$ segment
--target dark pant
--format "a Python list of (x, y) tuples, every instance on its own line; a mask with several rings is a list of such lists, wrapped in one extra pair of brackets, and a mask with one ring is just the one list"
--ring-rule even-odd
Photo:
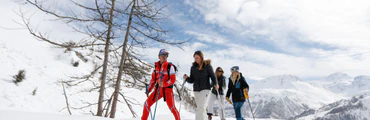
[(235, 116), (237, 120), (244, 120), (242, 117), (241, 113), (241, 109), (244, 103), (245, 102), (234, 102), (233, 105), (235, 113)]

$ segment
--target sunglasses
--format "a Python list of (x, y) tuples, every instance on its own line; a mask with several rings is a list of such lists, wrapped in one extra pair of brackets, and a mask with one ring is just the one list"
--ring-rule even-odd
[(232, 71), (230, 72), (238, 71), (236, 70), (238, 69), (234, 68), (229, 69)]
[(218, 70), (218, 72), (222, 72), (223, 74), (223, 71), (222, 70)]

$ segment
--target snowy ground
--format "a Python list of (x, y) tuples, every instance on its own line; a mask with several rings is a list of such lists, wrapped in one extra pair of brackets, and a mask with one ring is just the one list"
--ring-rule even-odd
[(69, 116), (71, 115), (54, 114), (36, 113), (29, 112), (11, 111), (0, 111), (0, 115), (2, 120), (108, 120), (110, 119), (91, 116), (77, 115)]
[[(0, 111), (1, 120), (113, 120), (109, 118), (103, 118), (94, 116), (80, 115), (70, 115), (56, 114), (36, 113), (30, 112), (10, 111)], [(169, 120), (171, 116), (167, 115), (159, 115), (155, 117), (156, 119), (157, 120)], [(195, 115), (191, 115), (189, 114), (188, 116), (184, 115), (182, 115), (182, 120), (194, 120), (194, 118), (191, 118)], [(138, 118), (121, 118), (119, 119), (115, 119), (118, 120), (141, 120)], [(227, 120), (235, 120), (235, 118), (227, 118)], [(255, 119), (258, 120), (273, 120), (271, 119)], [(212, 120), (218, 120), (220, 119), (216, 117)], [(250, 119), (252, 118), (247, 118), (247, 120)]]
[[(72, 113), (77, 116), (69, 116), (65, 106), (66, 106), (64, 97), (62, 87), (58, 82), (61, 80), (68, 80), (70, 76), (76, 76), (85, 74), (90, 72), (92, 63), (88, 62), (86, 63), (80, 62), (79, 67), (73, 67), (70, 60), (75, 59), (75, 55), (60, 50), (40, 41), (36, 41), (32, 37), (14, 36), (12, 40), (0, 40), (0, 64), (1, 68), (0, 77), (0, 112), (1, 120), (41, 120), (46, 119), (48, 120), (57, 118), (62, 120), (81, 120), (100, 119), (102, 118), (92, 117), (90, 111), (96, 113), (96, 106), (89, 107), (81, 110), (71, 109)], [(66, 88), (66, 90), (70, 105), (74, 107), (81, 107), (85, 105), (84, 102), (95, 103), (97, 100), (98, 92), (82, 92), (87, 86)], [(124, 94), (130, 97), (135, 98), (138, 105), (132, 105), (138, 117), (137, 120), (141, 116), (142, 106), (146, 98), (143, 90), (123, 88), (122, 90)], [(162, 120), (173, 119), (172, 115), (164, 101), (160, 100), (158, 104), (157, 117), (158, 120)], [(131, 120), (132, 116), (129, 110), (125, 104), (120, 103), (118, 107), (116, 118), (118, 119)], [(12, 81), (12, 76), (22, 69), (26, 70), (26, 79), (17, 86)], [(185, 106), (182, 106), (181, 114), (181, 118), (185, 120), (192, 120), (195, 116), (194, 114), (185, 110)], [(3, 31), (9, 35), (15, 34), (12, 31)], [(36, 95), (32, 95), (32, 93), (37, 87)], [(177, 102), (177, 107), (179, 107), (179, 102)], [(20, 45), (19, 42), (25, 43)], [(216, 116), (214, 120), (218, 120)], [(85, 116), (79, 116), (80, 115), (87, 115)]]
[[(73, 67), (70, 62), (74, 58), (73, 54), (65, 53), (61, 50), (52, 47), (39, 41), (34, 41), (23, 41), (27, 44), (18, 45), (18, 43), (11, 40), (4, 40), (0, 41), (0, 52), (1, 56), (0, 61), (1, 70), (0, 75), (0, 112), (1, 120), (44, 120), (56, 119), (59, 120), (88, 120), (103, 119), (96, 117), (92, 117), (90, 111), (95, 112), (96, 106), (89, 107), (81, 110), (72, 109), (73, 116), (69, 116), (65, 106), (66, 106), (62, 88), (58, 81), (63, 80), (68, 80), (70, 76), (85, 74), (90, 72), (92, 64), (81, 62), (79, 67)], [(82, 92), (86, 86), (66, 88), (66, 90), (70, 105), (74, 107), (82, 107), (84, 102), (88, 102), (93, 103), (97, 101), (98, 92)], [(138, 105), (133, 105), (133, 109), (137, 114), (138, 118), (134, 119), (135, 120), (139, 119), (142, 114), (142, 106), (146, 98), (144, 91), (130, 88), (123, 88), (122, 90), (124, 94), (132, 98), (135, 98)], [(159, 120), (164, 120), (173, 119), (172, 114), (163, 100), (158, 101), (157, 116), (155, 117)], [(125, 104), (119, 103), (116, 119), (132, 120), (132, 117), (131, 113)], [(12, 81), (12, 76), (22, 69), (26, 70), (26, 79), (17, 86)], [(181, 117), (184, 120), (193, 120), (195, 116), (194, 114), (185, 110), (185, 106), (182, 106)], [(37, 87), (36, 95), (32, 95), (32, 93)], [(177, 107), (179, 107), (179, 102), (177, 102)], [(213, 117), (217, 120), (218, 117)]]

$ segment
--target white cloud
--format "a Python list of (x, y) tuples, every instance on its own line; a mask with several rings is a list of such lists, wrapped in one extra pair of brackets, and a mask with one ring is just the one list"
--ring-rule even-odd
[[(366, 48), (370, 43), (370, 34), (369, 23), (370, 1), (366, 0), (359, 0), (355, 1), (343, 0), (338, 1), (328, 0), (312, 0), (308, 1), (304, 0), (281, 0), (277, 1), (271, 0), (219, 0), (215, 1), (211, 0), (190, 1), (190, 5), (199, 10), (204, 17), (204, 20), (209, 23), (213, 23), (228, 29), (231, 31), (249, 36), (262, 35), (266, 36), (276, 44), (281, 44), (281, 46), (289, 46), (291, 42), (298, 40), (304, 42), (312, 42), (348, 48), (349, 47), (359, 47)], [(297, 34), (301, 36), (293, 39), (289, 38), (292, 34)]]
[[(272, 75), (287, 74), (297, 75), (301, 77), (314, 77), (325, 76), (334, 72), (346, 72), (353, 75), (366, 74), (370, 69), (363, 66), (369, 66), (370, 40), (370, 1), (366, 0), (358, 0), (354, 1), (346, 0), (341, 0), (337, 1), (331, 0), (312, 0), (308, 1), (304, 0), (234, 0), (230, 1), (226, 0), (188, 0), (184, 3), (189, 5), (199, 11), (202, 16), (206, 24), (221, 26), (222, 32), (226, 31), (229, 35), (226, 39), (230, 36), (236, 35), (242, 38), (248, 37), (268, 44), (285, 53), (272, 52), (266, 51), (262, 46), (259, 49), (253, 48), (253, 45), (226, 45), (225, 49), (209, 52), (216, 62), (232, 66), (232, 64), (241, 64), (246, 70), (245, 72), (258, 77), (267, 77)], [(215, 37), (214, 33), (208, 36)]]
[[(369, 59), (370, 61), (370, 53), (364, 56), (358, 56), (363, 60), (357, 60), (352, 57), (357, 52), (350, 53), (346, 53), (340, 50), (329, 52), (317, 49), (312, 49), (311, 51), (318, 54), (318, 58), (312, 58), (300, 57), (278, 53), (269, 52), (264, 50), (252, 48), (244, 45), (230, 44), (226, 44), (226, 48), (215, 50), (203, 50), (206, 59), (211, 59), (213, 67), (215, 68), (219, 66), (223, 68), (226, 76), (230, 75), (229, 68), (236, 65), (240, 66), (240, 70), (248, 79), (259, 80), (271, 76), (286, 74), (296, 75), (302, 78), (323, 77), (335, 72), (344, 72), (353, 75), (358, 75), (367, 74), (370, 69), (365, 66), (370, 66)], [(189, 74), (189, 70), (193, 61), (192, 55), (194, 51), (198, 50), (197, 43), (187, 47), (184, 47), (184, 51), (178, 48), (169, 46), (163, 46), (158, 48), (148, 49), (146, 50), (157, 52), (161, 47), (169, 49), (170, 55), (169, 60), (176, 64), (180, 65), (180, 74), (186, 73)], [(153, 61), (157, 60), (156, 56), (153, 55), (151, 60)]]
[[(193, 28), (186, 33), (192, 35), (204, 43), (197, 41), (184, 46), (183, 50), (172, 46), (165, 45), (147, 49), (143, 51), (148, 55), (148, 62), (151, 63), (158, 60), (157, 55), (160, 48), (167, 48), (170, 53), (169, 61), (174, 63), (180, 65), (180, 74), (189, 72), (191, 64), (194, 61), (192, 57), (194, 51), (203, 49), (206, 59), (212, 59), (214, 67), (221, 66), (225, 71), (226, 75), (229, 75), (229, 68), (235, 65), (239, 65), (242, 71), (248, 78), (256, 80), (276, 75), (287, 74), (292, 74), (304, 78), (325, 76), (334, 72), (343, 72), (354, 75), (368, 74), (370, 63), (370, 51), (366, 46), (370, 45), (368, 40), (370, 31), (368, 30), (369, 24), (366, 9), (368, 4), (352, 5), (360, 8), (355, 10), (351, 4), (358, 4), (357, 1), (347, 5), (343, 3), (333, 3), (331, 7), (326, 3), (317, 1), (313, 1), (306, 3), (308, 1), (295, 1), (291, 0), (277, 1), (266, 0), (244, 1), (238, 0), (230, 1), (230, 5), (224, 1), (215, 2), (210, 0), (195, 2), (194, 6), (205, 16), (210, 15), (204, 18), (208, 23), (217, 24), (227, 29), (236, 30), (235, 34), (241, 34), (250, 36), (263, 35), (268, 37), (275, 44), (286, 47), (281, 49), (293, 50), (299, 54), (311, 54), (310, 57), (305, 57), (273, 52), (255, 48), (250, 45), (235, 44), (225, 36), (220, 35), (208, 28), (201, 29), (197, 28)], [(297, 46), (292, 46), (290, 39), (286, 39), (290, 34), (299, 32), (303, 37), (297, 40), (305, 42), (316, 42), (327, 45), (340, 47), (340, 49), (332, 51), (328, 51), (324, 49), (304, 49)], [(62, 25), (49, 22), (46, 24), (41, 24), (39, 29), (51, 29), (62, 36), (56, 36), (65, 39), (79, 37), (78, 35), (74, 35)], [(12, 9), (19, 9), (14, 4), (0, 8), (10, 18), (0, 19), (0, 25), (6, 27), (10, 27), (17, 26), (11, 20), (19, 20), (20, 19), (11, 12)], [(25, 36), (29, 39), (28, 32), (22, 31), (17, 34), (7, 35), (2, 34), (2, 38), (10, 40), (12, 35)], [(210, 49), (209, 43), (215, 43), (224, 45), (224, 48)], [(177, 21), (184, 26), (192, 23), (188, 21)], [(35, 21), (43, 21), (45, 16), (35, 18)], [(338, 12), (334, 11), (338, 9), (345, 9)], [(329, 13), (336, 13), (332, 15)]]
[(214, 36), (207, 34), (200, 33), (192, 31), (186, 31), (187, 34), (194, 36), (197, 40), (204, 41), (210, 43), (223, 44), (227, 42), (229, 41), (227, 40), (222, 37), (218, 36)]

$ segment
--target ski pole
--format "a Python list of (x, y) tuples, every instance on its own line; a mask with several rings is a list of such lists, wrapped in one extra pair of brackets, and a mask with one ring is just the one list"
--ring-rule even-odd
[(156, 103), (153, 116), (152, 120), (156, 119), (155, 118), (157, 106), (158, 100), (158, 96), (161, 96), (159, 95), (160, 93), (160, 89), (159, 91), (157, 86), (158, 93), (156, 97), (155, 95), (156, 99)]
[(250, 103), (249, 98), (247, 100), (252, 114), (253, 119), (255, 120), (254, 114)]
[[(146, 96), (148, 97), (149, 92), (148, 89), (148, 84), (145, 84), (146, 88)], [(152, 116), (151, 108), (149, 108), (150, 116), (152, 120), (153, 118), (153, 114)]]
[[(153, 119), (152, 120), (156, 119), (155, 118), (158, 101), (158, 97), (160, 96), (160, 89), (158, 89), (160, 87), (157, 82), (158, 87), (157, 87), (158, 93), (156, 97), (156, 103), (154, 112)], [(165, 75), (161, 72), (160, 71), (161, 76), (159, 77), (160, 81), (159, 84), (163, 84), (163, 75)], [(165, 92), (164, 90), (163, 92)]]
[[(184, 82), (182, 83), (182, 87), (180, 91), (180, 94), (182, 94), (184, 90), (184, 85), (186, 83), (186, 80), (184, 80)], [(182, 106), (182, 102), (181, 102), (182, 101), (180, 96), (180, 107), (179, 107), (179, 113), (181, 113), (181, 106)], [(180, 95), (181, 96), (181, 95)]]
[(216, 90), (217, 94), (217, 98), (219, 102), (221, 109), (221, 114), (220, 118), (221, 120), (225, 120), (224, 109), (223, 103), (222, 102), (220, 98), (220, 95), (218, 90)]

